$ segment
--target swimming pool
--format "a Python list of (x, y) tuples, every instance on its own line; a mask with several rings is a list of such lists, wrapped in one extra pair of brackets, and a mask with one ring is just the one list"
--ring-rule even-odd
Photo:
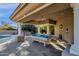
[(9, 36), (0, 36), (0, 39), (8, 37), (11, 37)]
[(10, 35), (0, 35), (0, 44), (5, 42), (9, 40), (12, 40), (14, 37)]

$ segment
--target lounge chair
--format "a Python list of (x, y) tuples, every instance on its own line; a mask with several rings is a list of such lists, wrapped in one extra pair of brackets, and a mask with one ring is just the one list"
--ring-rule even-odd
[(45, 46), (51, 43), (49, 43), (50, 39), (50, 36), (49, 35), (41, 34), (33, 34), (31, 37), (33, 42), (36, 41), (43, 43), (44, 45)]
[[(44, 44), (44, 46), (49, 45), (49, 44), (54, 47), (58, 50), (62, 51), (66, 48), (67, 42), (64, 41), (59, 39), (59, 38), (54, 35), (47, 35), (39, 34), (35, 34), (31, 36), (33, 42), (36, 41), (40, 42)], [(45, 37), (42, 37), (43, 36)]]

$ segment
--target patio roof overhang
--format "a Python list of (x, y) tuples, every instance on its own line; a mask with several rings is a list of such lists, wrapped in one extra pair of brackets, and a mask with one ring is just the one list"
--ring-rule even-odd
[[(24, 23), (29, 23), (33, 24), (31, 23), (35, 24), (39, 24), (43, 23), (41, 24), (45, 23), (50, 22), (46, 20), (50, 19), (55, 20), (58, 18), (61, 18), (62, 15), (58, 14), (60, 15), (56, 14), (64, 10), (72, 8), (69, 6), (71, 5), (67, 3), (66, 5), (66, 3), (58, 4), (59, 3), (55, 4), (51, 3), (52, 4), (48, 3), (27, 3), (29, 4), (25, 3), (27, 4), (19, 4), (19, 5), (10, 17), (10, 19), (11, 19), (17, 22)], [(43, 19), (43, 20), (42, 21), (42, 19)], [(45, 19), (45, 20), (44, 21), (44, 19)]]
[(16, 9), (12, 14), (10, 17), (10, 19), (11, 19), (18, 22), (19, 21), (25, 18), (26, 17), (27, 17), (35, 13), (48, 6), (52, 4), (38, 3), (40, 4), (36, 3), (26, 3), (24, 4), (19, 4), (19, 5)]

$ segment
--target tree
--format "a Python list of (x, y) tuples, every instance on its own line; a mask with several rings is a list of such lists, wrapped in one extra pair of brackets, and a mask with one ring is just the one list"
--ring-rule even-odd
[(8, 25), (9, 24), (4, 24), (0, 29), (5, 30), (15, 30), (13, 27)]

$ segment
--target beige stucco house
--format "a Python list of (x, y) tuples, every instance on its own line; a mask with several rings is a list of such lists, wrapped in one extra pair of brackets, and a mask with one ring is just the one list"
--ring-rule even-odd
[[(26, 23), (35, 24), (34, 21), (36, 21), (40, 22), (40, 20), (48, 20), (50, 19), (56, 21), (56, 24), (54, 26), (55, 30), (54, 32), (57, 37), (60, 35), (58, 34), (62, 34), (63, 39), (67, 41), (71, 46), (72, 47), (68, 48), (66, 52), (62, 52), (62, 54), (67, 55), (71, 55), (71, 54), (75, 55), (79, 55), (79, 44), (78, 46), (79, 42), (79, 35), (78, 37), (79, 33), (79, 26), (78, 28), (79, 24), (79, 4), (76, 4), (72, 3), (74, 4), (70, 3), (25, 3), (23, 4), (21, 3), (12, 14), (10, 17), (10, 19), (11, 19), (16, 22), (18, 23), (18, 34), (21, 35), (21, 25)], [(37, 26), (38, 28), (38, 34), (40, 31), (39, 26)], [(50, 31), (48, 27), (47, 32), (47, 34), (49, 34), (49, 30)], [(62, 27), (62, 28), (59, 27), (63, 26)], [(46, 23), (45, 21), (44, 23)], [(66, 53), (67, 52), (69, 53)]]

